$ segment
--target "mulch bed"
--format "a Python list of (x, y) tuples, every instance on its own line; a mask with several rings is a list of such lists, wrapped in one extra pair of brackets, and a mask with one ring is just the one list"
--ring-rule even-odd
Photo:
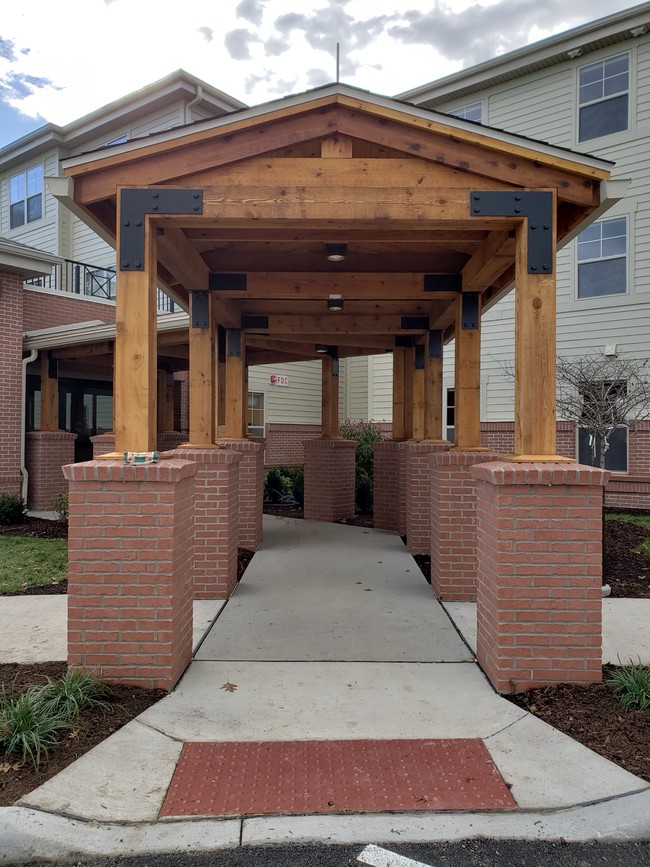
[[(611, 687), (605, 683), (586, 686), (564, 685), (532, 690), (509, 697), (511, 701), (631, 772), (650, 782), (650, 711), (623, 711)], [(0, 755), (0, 806), (9, 805), (54, 775), (166, 694), (163, 692), (113, 684), (109, 712), (89, 711), (81, 714), (71, 737), (64, 738), (62, 746), (43, 760), (38, 771)], [(628, 523), (608, 520), (605, 527), (606, 567), (605, 580), (612, 586), (612, 596), (650, 598), (650, 559), (634, 551), (648, 535), (647, 530)], [(0, 680), (7, 690), (20, 690), (43, 682), (44, 677), (59, 678), (66, 670), (65, 662), (28, 665), (0, 664)], [(66, 527), (63, 523), (31, 518), (23, 524), (1, 528), (0, 533), (65, 539)], [(293, 504), (265, 505), (264, 513), (293, 518), (303, 518), (302, 508)], [(67, 582), (40, 588), (29, 588), (26, 593), (65, 593)], [(372, 515), (358, 515), (341, 523), (372, 528)], [(253, 552), (239, 549), (238, 570), (240, 578), (253, 556)], [(430, 558), (424, 554), (415, 557), (426, 579), (430, 580)]]
[[(37, 771), (29, 761), (23, 764), (14, 757), (0, 754), (0, 806), (8, 806), (52, 777), (167, 694), (165, 690), (143, 688), (112, 683), (110, 694), (103, 699), (109, 703), (109, 708), (105, 711), (90, 710), (82, 711), (70, 731), (61, 733), (61, 744), (42, 759)], [(44, 684), (46, 676), (56, 680), (64, 675), (67, 669), (65, 661), (35, 664), (21, 665), (11, 663), (0, 665), (0, 681), (10, 695)]]

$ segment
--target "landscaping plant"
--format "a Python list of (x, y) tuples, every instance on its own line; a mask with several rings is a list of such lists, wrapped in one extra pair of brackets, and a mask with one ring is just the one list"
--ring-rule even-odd
[(27, 517), (27, 512), (25, 504), (22, 498), (16, 495), (4, 494), (0, 496), (0, 525), (9, 525), (21, 523), (25, 521)]
[(52, 502), (53, 511), (55, 512), (59, 521), (67, 524), (69, 516), (69, 498), (68, 491), (62, 491), (55, 496)]
[(79, 670), (69, 669), (63, 677), (57, 681), (47, 678), (46, 684), (38, 689), (35, 699), (47, 715), (54, 716), (61, 715), (70, 720), (74, 720), (83, 708), (107, 709), (109, 705), (102, 698), (109, 691), (107, 686), (96, 678), (93, 674)]
[(284, 467), (275, 467), (268, 470), (265, 477), (264, 484), (264, 500), (271, 503), (278, 503), (285, 497), (291, 494), (292, 484), (289, 470)]
[(68, 718), (60, 712), (51, 714), (38, 700), (38, 689), (33, 689), (23, 693), (14, 699), (8, 698), (3, 685), (0, 694), (0, 749), (10, 755), (19, 755), (22, 761), (31, 760), (35, 768), (39, 766), (42, 755), (58, 744), (58, 733), (69, 726)]
[(613, 687), (618, 696), (623, 710), (650, 710), (650, 666), (638, 663), (619, 668), (609, 674), (607, 680)]
[(342, 438), (355, 440), (357, 444), (355, 456), (355, 503), (358, 510), (363, 513), (371, 512), (373, 507), (373, 444), (383, 439), (381, 430), (377, 424), (372, 422), (346, 420), (340, 426), (339, 433)]

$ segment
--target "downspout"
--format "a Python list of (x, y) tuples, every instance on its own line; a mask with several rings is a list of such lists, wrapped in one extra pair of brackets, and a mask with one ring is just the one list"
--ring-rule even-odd
[(20, 470), (22, 478), (21, 491), (21, 496), (25, 505), (27, 502), (28, 486), (29, 478), (25, 463), (25, 446), (26, 424), (26, 388), (27, 366), (38, 358), (38, 350), (32, 349), (29, 355), (22, 360), (21, 420), (20, 445)]
[(203, 98), (203, 89), (201, 85), (196, 85), (196, 96), (186, 105), (185, 110), (185, 123), (187, 124), (191, 122), (191, 109), (193, 108), (201, 102)]

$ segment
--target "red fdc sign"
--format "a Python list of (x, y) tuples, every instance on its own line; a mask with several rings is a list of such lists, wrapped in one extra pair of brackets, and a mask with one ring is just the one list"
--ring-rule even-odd
[(277, 386), (289, 386), (289, 379), (287, 375), (279, 375), (272, 374), (270, 377), (270, 383)]

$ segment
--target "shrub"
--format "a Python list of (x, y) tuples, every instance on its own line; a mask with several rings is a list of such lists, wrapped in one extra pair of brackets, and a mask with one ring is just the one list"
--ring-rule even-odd
[(48, 716), (56, 717), (60, 715), (69, 720), (74, 720), (82, 709), (87, 708), (108, 709), (108, 704), (100, 697), (106, 695), (109, 690), (107, 686), (96, 678), (93, 674), (79, 670), (69, 669), (63, 677), (57, 681), (47, 678), (46, 684), (36, 690), (34, 700)]
[(619, 668), (609, 674), (607, 680), (613, 687), (624, 710), (645, 710), (650, 709), (650, 666), (639, 663)]
[(373, 507), (373, 444), (383, 439), (381, 430), (377, 424), (372, 422), (346, 420), (340, 426), (339, 433), (342, 438), (356, 440), (355, 467), (355, 501), (358, 510), (362, 512), (371, 512)]
[(53, 511), (55, 512), (59, 521), (67, 524), (69, 516), (69, 496), (67, 491), (62, 491), (55, 496), (52, 502)]
[(25, 521), (27, 516), (27, 512), (25, 504), (22, 498), (16, 495), (4, 494), (0, 496), (0, 525), (6, 525), (17, 524)]
[(298, 505), (303, 506), (304, 504), (304, 466), (300, 465), (292, 468), (288, 471), (291, 482), (291, 494)]
[(278, 503), (285, 497), (291, 494), (292, 484), (289, 470), (284, 467), (275, 467), (268, 470), (265, 477), (264, 484), (264, 500), (271, 503)]
[(68, 727), (68, 719), (60, 713), (52, 714), (37, 701), (39, 689), (32, 689), (13, 699), (8, 698), (2, 686), (0, 693), (0, 748), (8, 754), (18, 754), (23, 762), (29, 757), (37, 769), (40, 763), (41, 756), (58, 743), (58, 732), (62, 729)]

